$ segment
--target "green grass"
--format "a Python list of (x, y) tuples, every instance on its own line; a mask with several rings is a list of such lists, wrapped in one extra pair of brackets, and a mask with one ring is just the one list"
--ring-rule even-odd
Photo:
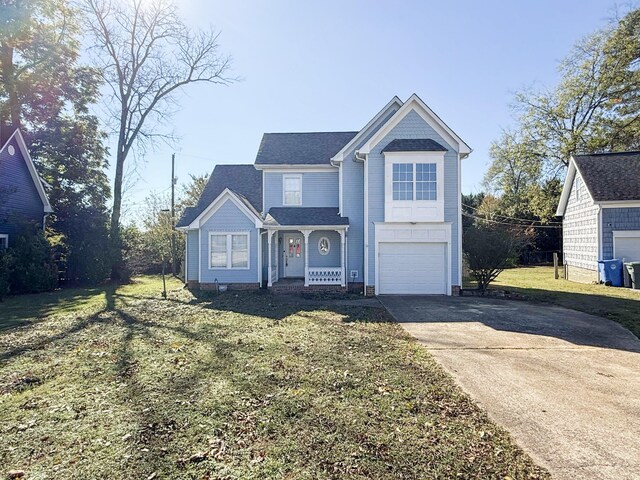
[(554, 280), (553, 267), (523, 267), (502, 271), (492, 287), (522, 293), (532, 300), (546, 302), (604, 317), (622, 324), (640, 338), (640, 291), (626, 288), (609, 287), (599, 284), (583, 284), (562, 279)]
[(29, 479), (62, 478), (157, 479), (290, 479), (371, 478), (488, 479), (548, 478), (453, 382), (426, 352), (380, 309), (361, 306), (339, 307), (335, 301), (297, 302), (296, 297), (276, 297), (259, 292), (196, 297), (172, 281), (168, 300), (161, 300), (159, 279), (147, 277), (123, 288), (67, 292), (12, 298), (0, 309), (0, 402), (0, 477), (12, 469), (24, 469)]

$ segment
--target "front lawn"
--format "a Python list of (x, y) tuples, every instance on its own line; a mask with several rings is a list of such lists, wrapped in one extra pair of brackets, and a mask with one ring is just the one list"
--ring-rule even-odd
[(0, 307), (0, 475), (4, 478), (10, 469), (24, 470), (28, 479), (62, 478), (157, 479), (371, 478), (492, 479), (549, 478), (538, 467), (458, 389), (428, 353), (392, 322), (382, 308), (359, 306), (330, 306), (329, 302), (280, 297), (257, 292), (196, 298), (172, 280), (168, 300), (161, 300), (159, 279), (147, 277), (130, 286), (12, 298)]
[(562, 279), (554, 280), (553, 267), (522, 267), (503, 271), (492, 286), (502, 289), (521, 293), (533, 300), (546, 302), (604, 317), (622, 324), (640, 338), (640, 291), (626, 288), (612, 287), (595, 284), (583, 284)]

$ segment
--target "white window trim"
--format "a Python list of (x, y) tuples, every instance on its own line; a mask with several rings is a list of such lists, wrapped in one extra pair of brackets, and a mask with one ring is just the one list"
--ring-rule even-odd
[[(284, 174), (282, 178), (282, 206), (302, 206), (303, 186), (302, 174), (296, 174), (292, 175), (288, 174)], [(295, 204), (290, 204), (286, 202), (286, 179), (296, 179), (299, 181), (300, 189), (300, 202)]]
[[(208, 266), (210, 270), (249, 270), (251, 266), (250, 257), (251, 259), (251, 247), (250, 243), (251, 239), (250, 232), (246, 231), (227, 232), (209, 231), (208, 252)], [(245, 235), (247, 238), (247, 267), (232, 267), (232, 235)], [(218, 236), (216, 235), (226, 236), (226, 249), (227, 263), (226, 267), (216, 267), (212, 266), (211, 258), (212, 236)]]
[[(331, 249), (331, 243), (330, 239), (326, 236), (322, 236), (318, 241), (317, 247), (320, 255), (325, 256), (329, 254)], [(328, 241), (327, 242), (327, 251), (323, 252), (320, 247), (321, 243), (324, 240)]]
[(6, 248), (10, 247), (9, 246), (9, 235), (7, 234), (0, 234), (0, 239), (6, 239)]

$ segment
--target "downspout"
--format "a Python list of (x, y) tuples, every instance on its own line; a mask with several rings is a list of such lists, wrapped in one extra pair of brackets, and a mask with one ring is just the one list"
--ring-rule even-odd
[(359, 161), (363, 162), (364, 174), (363, 187), (364, 191), (363, 220), (364, 238), (363, 245), (364, 249), (363, 260), (363, 283), (364, 287), (363, 290), (364, 296), (367, 296), (368, 270), (368, 246), (369, 239), (368, 230), (368, 175), (367, 154), (361, 155), (359, 151), (355, 150), (355, 161)]
[(43, 232), (44, 231), (46, 230), (46, 225), (48, 216), (50, 215), (49, 213), (45, 213), (43, 217), (42, 228)]

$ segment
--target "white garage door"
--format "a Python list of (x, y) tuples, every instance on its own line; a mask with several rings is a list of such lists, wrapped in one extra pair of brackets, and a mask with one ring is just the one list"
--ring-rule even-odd
[(640, 231), (636, 236), (626, 232), (623, 234), (618, 234), (614, 233), (614, 258), (623, 259), (628, 262), (640, 262)]
[(446, 294), (446, 267), (448, 263), (446, 256), (446, 244), (442, 243), (380, 243), (378, 247), (379, 258), (378, 287), (378, 294)]

